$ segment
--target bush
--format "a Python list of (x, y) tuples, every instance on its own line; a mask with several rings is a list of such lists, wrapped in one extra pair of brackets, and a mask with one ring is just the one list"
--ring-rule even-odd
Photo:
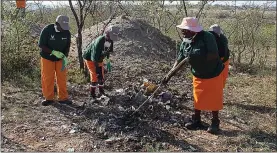
[(17, 11), (13, 5), (9, 3), (4, 3), (2, 6), (3, 15), (2, 13), (2, 21), (4, 21), (3, 26), (3, 32), (1, 38), (2, 38), (1, 51), (2, 72), (1, 73), (2, 76), (1, 81), (5, 81), (9, 80), (18, 81), (18, 78), (25, 78), (19, 76), (29, 76), (32, 78), (39, 78), (38, 68), (39, 62), (39, 49), (37, 46), (37, 38), (31, 36), (30, 30), (30, 26), (35, 23), (35, 17), (27, 14), (24, 19), (18, 17)]

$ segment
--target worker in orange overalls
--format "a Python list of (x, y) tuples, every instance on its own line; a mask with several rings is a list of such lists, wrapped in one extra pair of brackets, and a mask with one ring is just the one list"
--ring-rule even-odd
[(69, 30), (70, 29), (69, 24), (69, 18), (66, 16), (60, 15), (56, 18), (56, 22), (54, 24), (50, 24), (44, 27), (44, 28), (41, 32), (39, 42), (39, 46), (41, 50), (40, 52), (41, 58), (41, 74), (42, 92), (45, 99), (42, 103), (43, 107), (52, 104), (54, 101), (54, 89), (55, 79), (57, 83), (58, 97), (59, 103), (64, 104), (73, 104), (69, 99), (67, 88), (67, 71), (66, 67), (67, 63), (67, 57), (69, 53), (71, 40), (71, 34)]
[(87, 67), (90, 73), (90, 95), (92, 98), (96, 98), (96, 90), (97, 86), (98, 86), (100, 94), (103, 95), (105, 94), (104, 89), (104, 70), (103, 65), (104, 67), (103, 61), (105, 57), (109, 58), (111, 52), (112, 54), (113, 50), (113, 43), (118, 40), (119, 28), (120, 27), (114, 26), (109, 26), (105, 31), (104, 35), (102, 35), (98, 37), (92, 42), (89, 45), (84, 51), (83, 56), (84, 59)]

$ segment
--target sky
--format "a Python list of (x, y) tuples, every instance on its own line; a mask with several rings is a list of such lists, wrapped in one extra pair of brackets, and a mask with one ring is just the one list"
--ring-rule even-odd
[[(69, 7), (69, 5), (68, 1), (60, 1), (54, 0), (56, 1), (47, 0), (49, 1), (43, 1), (42, 4), (44, 5), (48, 5), (52, 6), (61, 4), (64, 5), (68, 5)], [(235, 3), (235, 1), (214, 1), (216, 2), (212, 2), (211, 4), (215, 4), (228, 5), (234, 5)], [(257, 5), (263, 5), (261, 4), (266, 3), (266, 1), (250, 1), (253, 3)], [(248, 1), (237, 1), (237, 6), (238, 6), (245, 4), (250, 2)], [(187, 1), (192, 4), (196, 4), (200, 1)], [(274, 6), (276, 6), (276, 1), (272, 1)], [(34, 1), (30, 1), (28, 0), (27, 3), (31, 3)], [(73, 1), (73, 4), (76, 4), (76, 1)], [(166, 1), (166, 4), (169, 4), (169, 1)], [(176, 5), (176, 2), (175, 3)]]

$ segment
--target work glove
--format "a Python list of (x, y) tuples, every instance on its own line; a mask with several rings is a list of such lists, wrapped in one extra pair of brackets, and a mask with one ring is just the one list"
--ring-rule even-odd
[(54, 50), (51, 52), (51, 55), (53, 55), (57, 57), (59, 59), (61, 59), (66, 56), (62, 53), (62, 52)]
[(62, 67), (61, 71), (64, 71), (65, 70), (68, 63), (68, 60), (66, 56), (64, 56), (62, 60)]
[(110, 72), (111, 72), (111, 64), (110, 59), (107, 59), (107, 64), (106, 62), (107, 67), (107, 71)]

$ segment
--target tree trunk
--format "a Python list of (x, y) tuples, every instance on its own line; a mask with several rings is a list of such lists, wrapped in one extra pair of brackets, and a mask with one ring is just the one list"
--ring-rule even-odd
[(84, 63), (84, 60), (82, 56), (82, 29), (81, 27), (78, 31), (78, 36), (76, 40), (78, 52), (79, 64), (80, 67), (79, 67), (81, 71), (82, 71), (86, 78), (87, 76), (88, 78), (88, 72), (87, 68)]
[(84, 69), (84, 63), (82, 55), (82, 35), (81, 31), (83, 30), (79, 29), (78, 30), (78, 36), (76, 40), (78, 52), (79, 62), (80, 69)]

